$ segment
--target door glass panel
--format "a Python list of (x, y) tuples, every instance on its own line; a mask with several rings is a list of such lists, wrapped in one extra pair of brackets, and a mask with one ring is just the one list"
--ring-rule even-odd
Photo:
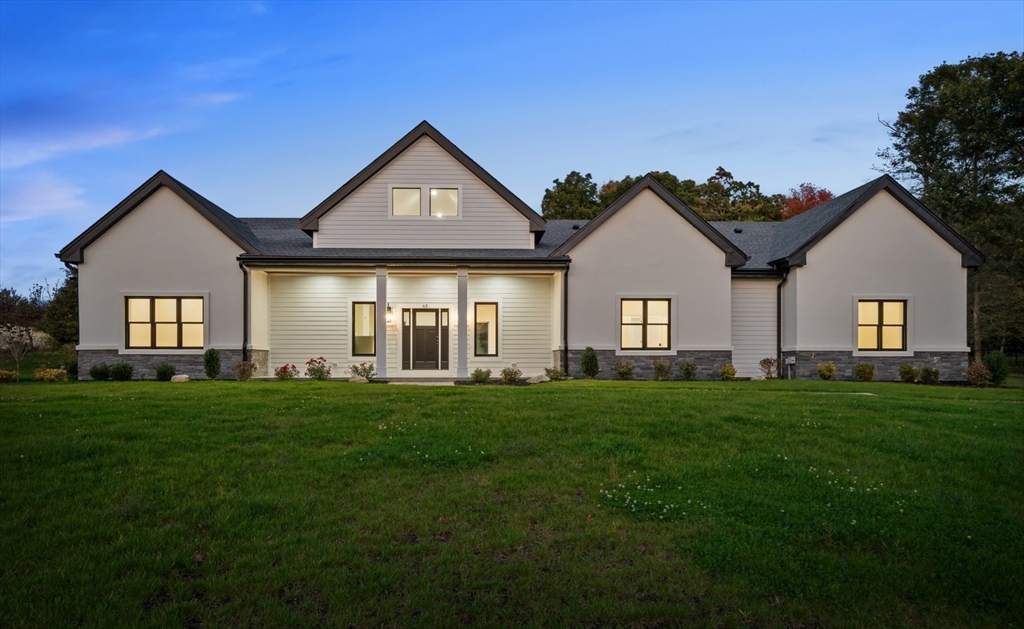
[(858, 349), (863, 350), (869, 350), (878, 349), (877, 344), (877, 327), (873, 326), (858, 326)]
[(421, 213), (421, 192), (419, 188), (393, 188), (392, 191), (392, 210), (394, 216), (419, 216)]
[(428, 326), (433, 327), (437, 325), (437, 312), (432, 310), (428, 310), (424, 311), (415, 311), (415, 326)]
[(668, 325), (647, 325), (647, 348), (668, 348)]
[(649, 300), (647, 306), (647, 323), (652, 323), (665, 324), (669, 323), (669, 300)]
[[(159, 298), (155, 300), (155, 322), (177, 322), (177, 299), (161, 299)], [(159, 332), (158, 337), (159, 340)]]
[(643, 302), (639, 300), (622, 300), (622, 323), (643, 323)]
[(642, 339), (643, 325), (623, 325), (622, 328), (621, 338), (622, 348), (626, 349), (631, 348), (642, 348)]
[(183, 298), (181, 301), (181, 317), (182, 322), (197, 323), (202, 323), (204, 319), (203, 316), (203, 300), (200, 298)]
[(889, 350), (898, 350), (903, 348), (903, 326), (883, 326), (882, 333), (882, 349)]
[(409, 326), (410, 324), (410, 310), (406, 309), (403, 309), (403, 325), (405, 326)]
[(201, 347), (204, 345), (203, 330), (203, 324), (199, 323), (187, 323), (182, 325), (182, 347)]
[(878, 302), (870, 301), (862, 301), (858, 303), (858, 323), (864, 325), (872, 325), (878, 323)]
[(904, 322), (904, 302), (883, 302), (883, 323), (887, 325), (902, 325)]
[(443, 309), (445, 310), (441, 310), (441, 327), (445, 327), (449, 325), (449, 314), (447, 309)]
[(140, 324), (134, 323), (129, 325), (129, 341), (128, 343), (130, 347), (151, 347), (151, 325), (148, 323)]
[(458, 214), (458, 189), (444, 189), (432, 188), (430, 191), (430, 215), (438, 217), (455, 216)]
[(178, 328), (177, 324), (172, 323), (168, 324), (156, 324), (156, 347), (176, 347), (178, 343)]
[(128, 302), (129, 306), (129, 322), (150, 322), (150, 298), (129, 298)]

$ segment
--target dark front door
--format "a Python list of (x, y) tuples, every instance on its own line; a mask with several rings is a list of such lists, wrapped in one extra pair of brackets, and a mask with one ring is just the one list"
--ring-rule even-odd
[(435, 309), (413, 309), (412, 343), (413, 369), (430, 369), (435, 370), (440, 369), (440, 320), (439, 311)]

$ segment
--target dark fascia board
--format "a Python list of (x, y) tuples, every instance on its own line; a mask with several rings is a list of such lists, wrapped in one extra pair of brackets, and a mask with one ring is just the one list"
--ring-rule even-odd
[(649, 189), (719, 248), (726, 254), (726, 266), (739, 267), (746, 263), (749, 257), (695, 212), (687, 206), (649, 173), (637, 182), (623, 195), (552, 252), (551, 256), (560, 256), (566, 254), (609, 218), (624, 207), (644, 190)]
[(887, 191), (903, 205), (949, 244), (961, 253), (963, 267), (974, 268), (982, 266), (986, 260), (984, 255), (956, 232), (939, 217), (886, 173), (856, 199), (845, 209), (823, 227), (812, 237), (788, 256), (769, 262), (773, 266), (784, 268), (802, 266), (806, 264), (806, 253), (823, 239), (851, 215), (881, 191)]
[(396, 143), (302, 218), (299, 226), (308, 233), (319, 230), (319, 219), (323, 216), (421, 138), (425, 136), (431, 139), (530, 221), (530, 232), (543, 232), (546, 228), (545, 220), (425, 120)]
[(751, 279), (766, 278), (770, 279), (777, 278), (782, 278), (784, 275), (784, 271), (777, 269), (751, 269), (733, 268), (732, 273), (732, 278), (744, 278)]
[(461, 266), (484, 267), (503, 267), (514, 266), (528, 268), (565, 268), (569, 263), (569, 257), (519, 258), (459, 258), (435, 256), (398, 257), (378, 258), (334, 256), (330, 257), (316, 256), (278, 256), (242, 255), (236, 259), (250, 267), (269, 266), (322, 266), (326, 267), (347, 266), (378, 266), (382, 265), (403, 266)]
[(54, 256), (67, 263), (82, 263), (84, 259), (84, 248), (99, 238), (124, 217), (140, 205), (162, 187), (168, 188), (221, 231), (244, 251), (250, 254), (258, 253), (257, 249), (211, 211), (184, 186), (164, 171), (160, 170)]

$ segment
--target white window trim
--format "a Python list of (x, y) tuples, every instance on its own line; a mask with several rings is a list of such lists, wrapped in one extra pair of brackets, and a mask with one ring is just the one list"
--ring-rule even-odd
[[(913, 339), (913, 316), (914, 312), (912, 295), (906, 294), (859, 294), (852, 296), (851, 309), (851, 347), (853, 356), (874, 357), (912, 357), (916, 353)], [(858, 350), (858, 342), (859, 302), (864, 300), (873, 301), (906, 301), (905, 319), (906, 349), (898, 351), (870, 350)]]
[[(177, 348), (148, 348), (130, 349), (126, 348), (126, 340), (123, 330), (126, 322), (121, 321), (122, 331), (118, 345), (118, 354), (125, 355), (202, 355), (210, 345), (210, 292), (182, 291), (173, 291), (135, 290), (133, 291), (120, 291), (119, 295), (122, 303), (128, 297), (178, 297), (187, 298), (201, 297), (203, 301), (203, 326), (204, 340), (202, 349), (194, 348), (185, 349)], [(122, 318), (126, 315), (122, 314)]]
[[(431, 220), (435, 221), (440, 220), (446, 221), (455, 220), (461, 220), (463, 215), (463, 186), (459, 184), (451, 184), (437, 183), (425, 184), (409, 183), (405, 184), (397, 183), (388, 184), (388, 220), (413, 221)], [(431, 216), (430, 211), (430, 189), (454, 189), (458, 191), (458, 199), (457, 214), (453, 216)], [(420, 197), (420, 214), (416, 216), (396, 216), (393, 212), (393, 192), (395, 188), (402, 189), (410, 189), (419, 188), (421, 192)]]
[[(673, 293), (616, 293), (614, 304), (614, 321), (613, 332), (615, 356), (677, 356), (677, 340), (679, 328), (677, 301), (677, 295)], [(670, 342), (668, 349), (621, 349), (621, 302), (625, 299), (667, 299), (670, 303)]]

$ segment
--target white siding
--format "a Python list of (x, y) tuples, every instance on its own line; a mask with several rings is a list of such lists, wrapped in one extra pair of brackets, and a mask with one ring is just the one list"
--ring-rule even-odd
[[(457, 248), (472, 249), (491, 248), (528, 249), (533, 247), (533, 236), (529, 230), (529, 221), (431, 139), (423, 137), (320, 219), (316, 245), (323, 248)], [(458, 219), (416, 218), (394, 218), (389, 216), (389, 185), (461, 185), (461, 215)]]
[(762, 358), (777, 356), (777, 316), (776, 291), (777, 281), (771, 280), (743, 279), (733, 279), (732, 284), (732, 331), (733, 361), (738, 377), (753, 377), (761, 375), (759, 363)]
[[(387, 353), (388, 377), (455, 377), (457, 365), (458, 348), (457, 342), (458, 288), (457, 277), (453, 269), (449, 274), (441, 275), (388, 274), (387, 283), (387, 299), (393, 309), (393, 322), (388, 326)], [(449, 333), (449, 370), (444, 371), (424, 370), (401, 370), (400, 350), (401, 322), (401, 312), (402, 308), (413, 308), (448, 309), (450, 318)]]
[(491, 370), (494, 377), (498, 376), (501, 369), (515, 363), (526, 377), (543, 374), (545, 369), (553, 366), (552, 334), (552, 276), (546, 275), (518, 276), (492, 275), (470, 276), (468, 280), (469, 319), (471, 344), (474, 313), (473, 302), (498, 302), (498, 335), (499, 339), (498, 356), (474, 357), (472, 343), (469, 350), (468, 367), (470, 372), (478, 368)]

